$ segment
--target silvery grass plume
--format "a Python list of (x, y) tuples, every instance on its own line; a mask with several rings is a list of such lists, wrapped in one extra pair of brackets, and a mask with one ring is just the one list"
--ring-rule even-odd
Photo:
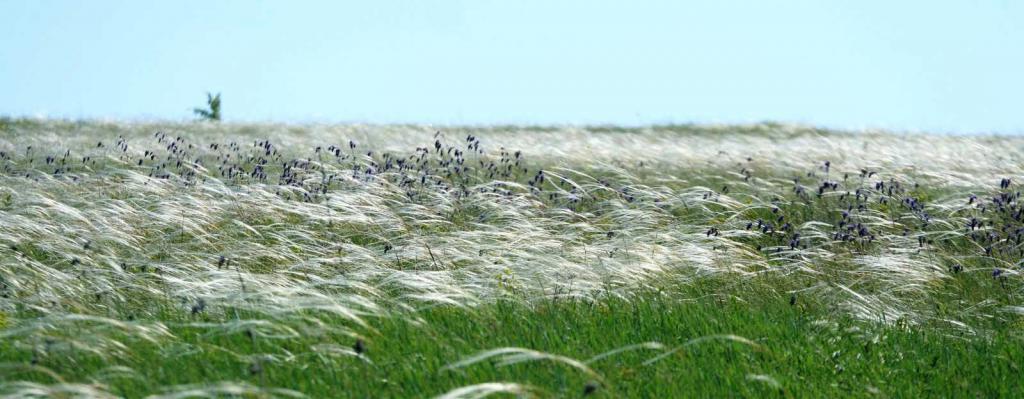
[[(807, 283), (790, 293), (831, 302), (836, 311), (867, 321), (919, 323), (939, 321), (971, 330), (972, 321), (1020, 310), (1023, 304), (985, 298), (939, 315), (931, 304), (944, 283), (963, 273), (990, 275), (1010, 292), (1020, 292), (1021, 218), (1016, 185), (1024, 171), (1024, 138), (835, 132), (785, 125), (637, 128), (627, 132), (577, 127), (539, 128), (437, 128), (429, 126), (193, 124), (38, 121), (0, 133), (0, 311), (13, 319), (0, 337), (44, 355), (84, 349), (104, 358), (126, 356), (124, 348), (133, 341), (157, 342), (171, 352), (178, 347), (167, 326), (197, 327), (212, 335), (241, 333), (272, 342), (299, 336), (322, 337), (323, 343), (296, 353), (271, 348), (246, 361), (271, 363), (301, 356), (373, 358), (338, 341), (372, 335), (372, 319), (442, 305), (469, 307), (508, 298), (530, 302), (558, 298), (592, 300), (609, 295), (629, 300), (635, 292), (712, 276), (741, 282), (768, 275)], [(102, 398), (100, 387), (59, 384), (48, 387), (11, 381), (0, 384), (1, 392), (75, 392)], [(525, 386), (494, 383), (454, 390), (451, 397), (473, 397), (494, 392), (529, 393)], [(252, 387), (226, 385), (205, 394), (242, 394)], [(951, 243), (956, 253), (937, 254), (934, 243)], [(533, 352), (514, 352), (512, 361), (537, 357)], [(962, 267), (969, 259), (985, 266)], [(767, 376), (750, 379), (771, 384)]]
[(435, 398), (438, 399), (479, 399), (498, 394), (509, 394), (524, 398), (535, 397), (536, 389), (532, 387), (516, 383), (500, 382), (490, 382), (457, 388)]

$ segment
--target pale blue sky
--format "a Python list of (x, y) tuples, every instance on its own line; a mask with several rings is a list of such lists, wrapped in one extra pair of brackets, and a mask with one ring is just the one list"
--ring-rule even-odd
[(452, 124), (526, 123), (737, 123), (770, 120), (846, 128), (878, 127), (905, 130), (1024, 133), (1024, 3), (1013, 1), (718, 1), (699, 2), (669, 1), (379, 1), (351, 2), (329, 1), (0, 1), (0, 115), (82, 118), (189, 119), (207, 90), (223, 92), (225, 119), (239, 121), (410, 122)]

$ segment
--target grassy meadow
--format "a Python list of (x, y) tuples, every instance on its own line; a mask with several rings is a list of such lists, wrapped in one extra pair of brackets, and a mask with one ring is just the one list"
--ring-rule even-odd
[(252, 398), (715, 397), (1013, 397), (1024, 393), (1024, 282), (1024, 211), (1018, 185), (1024, 182), (1024, 138), (832, 131), (787, 125), (607, 127), (444, 127), (401, 125), (308, 125), (73, 121), (0, 118), (0, 397)]

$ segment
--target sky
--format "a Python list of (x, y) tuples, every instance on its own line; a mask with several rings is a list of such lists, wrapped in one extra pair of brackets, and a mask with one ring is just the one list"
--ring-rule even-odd
[(1012, 1), (572, 1), (112, 1), (0, 0), (0, 115), (80, 119), (189, 120), (194, 107), (204, 105), (206, 91), (222, 92), (224, 120), (239, 121), (470, 124), (587, 124), (746, 123), (772, 121), (848, 129), (878, 128), (911, 131), (1024, 134), (1024, 2)]

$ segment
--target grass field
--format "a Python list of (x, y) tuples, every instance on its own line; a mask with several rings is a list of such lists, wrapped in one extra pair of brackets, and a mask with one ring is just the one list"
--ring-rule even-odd
[(1014, 397), (1024, 390), (1024, 285), (1022, 279), (1024, 216), (1018, 185), (1024, 178), (1024, 138), (829, 131), (784, 125), (612, 127), (469, 127), (84, 122), (0, 118), (0, 396), (5, 397), (509, 397)]

